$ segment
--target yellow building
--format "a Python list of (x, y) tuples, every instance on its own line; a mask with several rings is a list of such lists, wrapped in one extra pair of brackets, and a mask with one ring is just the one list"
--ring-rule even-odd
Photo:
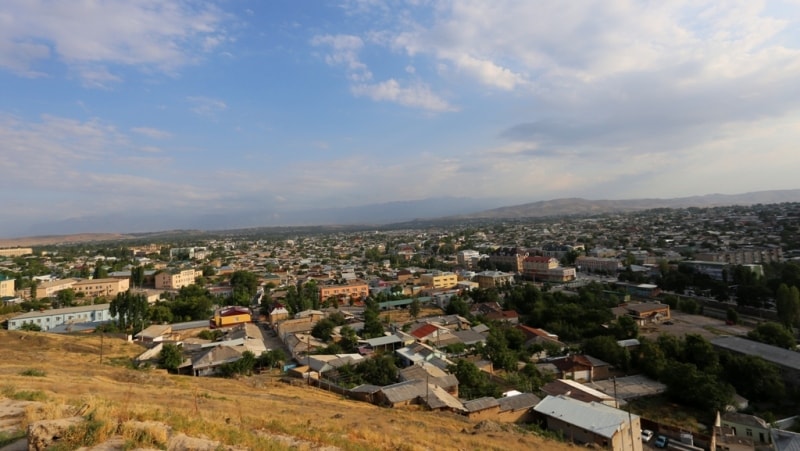
[(173, 271), (165, 271), (155, 275), (155, 289), (166, 289), (177, 290), (185, 286), (191, 285), (195, 283), (195, 279), (199, 274), (193, 269), (187, 269), (189, 270)]
[(5, 249), (0, 249), (0, 257), (15, 257), (34, 254), (32, 248), (9, 248)]
[(420, 278), (421, 283), (426, 286), (435, 289), (446, 288), (444, 289), (455, 287), (458, 283), (458, 278), (456, 274), (451, 272), (444, 272), (434, 271), (434, 272), (422, 274)]
[(59, 279), (61, 280), (56, 280), (39, 283), (36, 288), (36, 296), (38, 299), (52, 297), (59, 291), (71, 288), (78, 282), (74, 279)]
[(337, 284), (333, 285), (320, 285), (319, 288), (320, 300), (323, 302), (332, 297), (340, 298), (359, 299), (366, 298), (369, 294), (369, 287), (364, 281), (357, 281), (344, 285)]
[(214, 315), (210, 320), (210, 328), (228, 327), (239, 324), (252, 322), (252, 318), (250, 310), (245, 307), (233, 306), (229, 306), (217, 310)]
[(9, 297), (15, 297), (15, 279), (6, 278), (4, 275), (0, 274), (0, 298)]
[(101, 297), (114, 297), (118, 294), (128, 290), (130, 283), (129, 279), (123, 279), (106, 278), (102, 279), (88, 279), (76, 281), (71, 287), (78, 293), (84, 293), (86, 298)]

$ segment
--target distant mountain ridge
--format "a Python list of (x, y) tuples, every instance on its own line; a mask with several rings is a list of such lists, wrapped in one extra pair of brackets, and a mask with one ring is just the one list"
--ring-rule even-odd
[[(638, 211), (657, 208), (679, 208), (800, 202), (800, 189), (751, 192), (731, 195), (719, 194), (663, 199), (590, 200), (581, 198), (563, 198), (492, 208), (510, 202), (499, 198), (444, 197), (405, 201), (397, 201), (348, 207), (331, 207), (314, 209), (286, 210), (266, 208), (224, 213), (195, 212), (191, 214), (174, 214), (150, 212), (82, 217), (31, 225), (23, 229), (0, 231), (0, 240), (12, 245), (22, 245), (23, 240), (14, 237), (37, 237), (37, 242), (60, 242), (61, 237), (78, 234), (99, 236), (85, 237), (87, 241), (113, 239), (102, 234), (127, 234), (119, 239), (140, 238), (144, 235), (157, 234), (175, 235), (177, 230), (191, 230), (191, 236), (203, 235), (203, 231), (214, 232), (234, 231), (244, 229), (262, 229), (323, 226), (366, 226), (412, 227), (425, 223), (444, 223), (472, 219), (492, 219), (535, 218), (565, 216), (583, 216)], [(189, 236), (190, 232), (181, 232), (181, 236)]]
[(464, 215), (451, 216), (443, 219), (499, 219), (589, 215), (637, 211), (660, 208), (675, 208), (708, 207), (739, 205), (770, 204), (788, 202), (800, 202), (800, 189), (792, 190), (779, 190), (752, 192), (732, 195), (718, 194), (663, 199), (655, 198), (615, 200), (589, 200), (581, 198), (566, 198), (535, 202), (492, 209)]

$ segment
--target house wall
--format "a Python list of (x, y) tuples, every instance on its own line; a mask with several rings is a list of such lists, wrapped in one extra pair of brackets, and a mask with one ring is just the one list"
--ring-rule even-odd
[(11, 248), (9, 249), (0, 249), (0, 256), (7, 257), (15, 257), (34, 254), (32, 248)]
[(94, 322), (107, 321), (113, 319), (110, 314), (108, 304), (97, 305), (96, 308), (78, 312), (65, 313), (63, 309), (47, 310), (35, 316), (24, 318), (11, 318), (8, 322), (8, 330), (17, 330), (21, 328), (23, 324), (28, 323), (34, 324), (39, 326), (45, 331), (66, 323), (73, 322)]
[(214, 320), (215, 327), (225, 327), (232, 326), (238, 324), (247, 323), (252, 321), (251, 315), (244, 313), (233, 316), (225, 316), (215, 315)]
[(746, 425), (736, 423), (729, 421), (722, 420), (721, 422), (722, 426), (726, 426), (732, 428), (735, 436), (751, 439), (756, 443), (770, 443), (770, 437), (769, 430), (767, 429)]
[(114, 297), (118, 294), (127, 291), (129, 288), (130, 283), (129, 279), (89, 279), (76, 282), (72, 287), (76, 293), (83, 293), (88, 297)]
[(496, 419), (498, 421), (508, 423), (529, 423), (533, 421), (534, 415), (531, 408), (525, 408), (524, 409), (514, 410), (510, 410), (503, 412), (498, 412)]
[(5, 297), (14, 297), (15, 293), (14, 287), (15, 287), (15, 279), (9, 279), (7, 280), (0, 280), (0, 298)]
[(499, 411), (500, 407), (498, 406), (494, 406), (489, 408), (478, 411), (472, 412), (467, 413), (467, 417), (471, 420), (481, 421), (484, 420), (490, 420), (497, 421), (500, 413)]
[(575, 442), (585, 444), (592, 443), (603, 449), (615, 449), (612, 441), (604, 437), (592, 433), (555, 418), (547, 417), (547, 429), (553, 431), (559, 431), (563, 434), (564, 438)]

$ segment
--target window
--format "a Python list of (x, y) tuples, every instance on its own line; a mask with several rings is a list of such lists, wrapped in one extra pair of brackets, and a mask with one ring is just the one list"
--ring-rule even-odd
[(752, 430), (750, 429), (746, 429), (746, 434), (748, 437), (752, 437), (753, 435)]

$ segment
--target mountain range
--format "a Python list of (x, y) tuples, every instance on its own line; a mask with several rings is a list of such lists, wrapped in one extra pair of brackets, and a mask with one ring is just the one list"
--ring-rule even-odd
[(750, 192), (741, 194), (714, 194), (676, 198), (657, 198), (610, 200), (592, 200), (580, 198), (565, 198), (510, 205), (508, 200), (497, 198), (442, 197), (408, 201), (400, 201), (349, 207), (334, 207), (299, 210), (257, 210), (214, 214), (202, 213), (186, 215), (138, 214), (82, 217), (31, 225), (23, 230), (0, 231), (0, 237), (84, 234), (89, 233), (138, 233), (162, 230), (187, 229), (217, 231), (235, 229), (269, 227), (340, 225), (384, 226), (397, 223), (446, 222), (474, 219), (488, 219), (533, 218), (599, 214), (636, 211), (658, 208), (679, 208), (800, 202), (800, 189)]

